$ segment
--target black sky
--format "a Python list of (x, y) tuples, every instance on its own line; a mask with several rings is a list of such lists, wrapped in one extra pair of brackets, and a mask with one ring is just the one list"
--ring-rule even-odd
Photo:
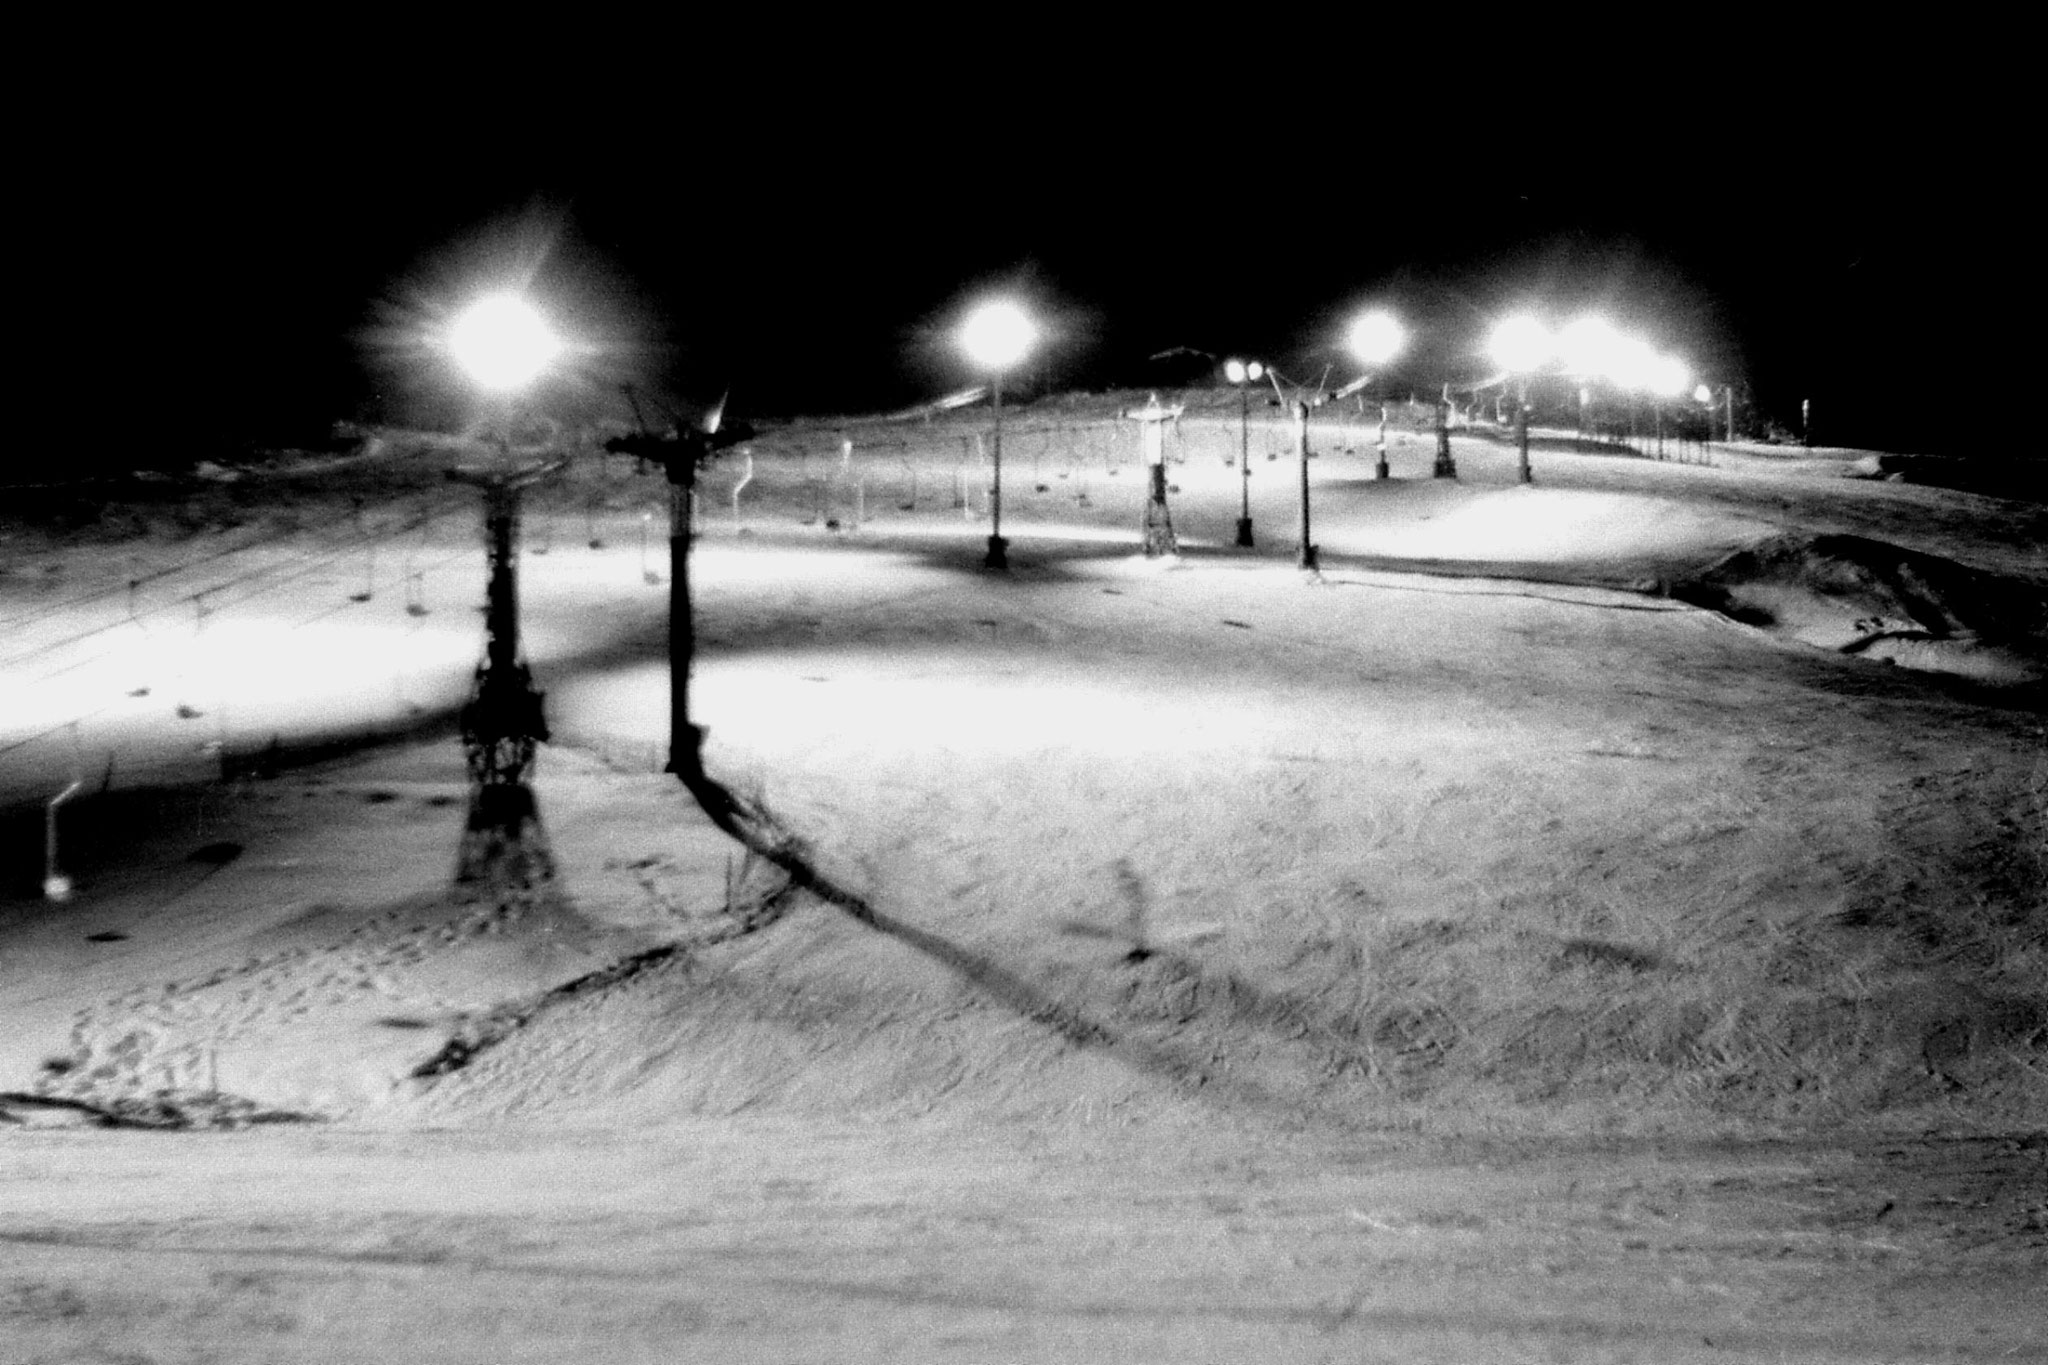
[[(1056, 382), (1115, 383), (1166, 346), (1261, 354), (1300, 374), (1346, 365), (1335, 345), (1345, 317), (1362, 303), (1392, 301), (1419, 335), (1401, 378), (1421, 388), (1470, 371), (1489, 316), (1524, 302), (1565, 314), (1595, 304), (1689, 357), (1709, 378), (1746, 384), (1764, 410), (1787, 420), (1808, 397), (1830, 439), (1894, 446), (1933, 443), (1984, 369), (1988, 330), (2015, 301), (2013, 190), (1982, 174), (1970, 113), (1950, 110), (1940, 136), (1829, 102), (1671, 114), (1674, 98), (1615, 93), (1602, 131), (1558, 108), (1558, 127), (1518, 129), (1502, 90), (1322, 83), (1316, 101), (1270, 98), (1255, 115), (1234, 102), (1190, 99), (1185, 77), (1148, 85), (1111, 57), (1032, 73), (1033, 104), (974, 114), (977, 66), (960, 59), (845, 70), (828, 60), (770, 81), (726, 80), (709, 89), (562, 83), (563, 97), (503, 102), (371, 85), (314, 103), (152, 82), (125, 100), (153, 115), (51, 141), (28, 179), (35, 241), (22, 260), (66, 413), (256, 440), (285, 440), (345, 418), (446, 420), (449, 401), (401, 357), (366, 344), (380, 328), (451, 302), (515, 260), (534, 268), (534, 287), (611, 357), (605, 375), (685, 397), (732, 387), (738, 407), (762, 413), (885, 409), (970, 382), (944, 332), (980, 288), (1020, 289), (1056, 329), (1042, 360)], [(1368, 126), (1366, 94), (1409, 120)], [(1457, 112), (1419, 117), (1432, 89)], [(1115, 98), (1076, 99), (1093, 81), (1117, 87)]]

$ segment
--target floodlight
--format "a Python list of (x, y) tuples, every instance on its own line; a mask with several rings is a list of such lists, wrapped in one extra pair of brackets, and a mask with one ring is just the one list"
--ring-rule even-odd
[(1405, 347), (1406, 331), (1391, 313), (1383, 309), (1376, 309), (1362, 315), (1353, 322), (1347, 335), (1347, 348), (1360, 363), (1370, 366), (1384, 365)]
[(970, 360), (980, 368), (1001, 371), (1012, 367), (1026, 355), (1039, 336), (1036, 324), (1019, 305), (1005, 300), (983, 305), (968, 318), (961, 330), (959, 339)]
[(1493, 361), (1513, 373), (1527, 373), (1536, 369), (1554, 354), (1557, 345), (1547, 328), (1534, 317), (1524, 314), (1508, 318), (1496, 326), (1489, 339), (1488, 352)]
[(1246, 367), (1247, 378), (1255, 383), (1265, 376), (1265, 368), (1260, 362), (1252, 361)]
[(1625, 389), (1644, 391), (1657, 391), (1660, 357), (1646, 342), (1631, 338), (1622, 338), (1609, 360), (1604, 376)]
[(1243, 384), (1249, 376), (1249, 371), (1245, 363), (1236, 359), (1231, 359), (1226, 362), (1225, 371), (1227, 380), (1234, 384)]
[(1590, 316), (1577, 319), (1563, 329), (1557, 339), (1557, 351), (1567, 373), (1580, 378), (1611, 377), (1624, 366), (1630, 343), (1604, 317)]
[(563, 346), (536, 309), (523, 298), (510, 293), (489, 295), (474, 302), (455, 319), (447, 332), (447, 349), (473, 381), (487, 390), (506, 392), (520, 389), (537, 377), (560, 353)]
[(1688, 365), (1676, 356), (1658, 355), (1653, 357), (1648, 370), (1648, 386), (1652, 393), (1660, 397), (1676, 397), (1683, 393), (1691, 376)]

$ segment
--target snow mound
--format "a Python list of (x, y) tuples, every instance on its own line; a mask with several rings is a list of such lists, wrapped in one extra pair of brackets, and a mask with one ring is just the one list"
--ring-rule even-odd
[(1735, 551), (1702, 572), (1671, 584), (1671, 595), (1807, 644), (1923, 670), (1961, 675), (1992, 683), (2021, 684), (2048, 680), (2048, 595), (2031, 583), (1974, 569), (1952, 560), (1853, 535), (1784, 535)]

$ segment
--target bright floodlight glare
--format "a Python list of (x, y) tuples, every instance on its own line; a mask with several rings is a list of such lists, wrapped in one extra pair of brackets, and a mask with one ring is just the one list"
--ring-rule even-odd
[(1247, 367), (1247, 378), (1254, 382), (1264, 377), (1265, 373), (1265, 368), (1262, 363), (1253, 360)]
[(1405, 347), (1406, 331), (1392, 314), (1382, 309), (1376, 309), (1362, 315), (1352, 323), (1347, 336), (1347, 346), (1352, 355), (1364, 365), (1379, 366), (1390, 360)]
[(983, 305), (968, 318), (960, 333), (960, 342), (971, 360), (980, 368), (1000, 371), (1012, 367), (1026, 355), (1038, 337), (1037, 326), (1018, 304), (1004, 301)]
[(1712, 401), (1712, 392), (1708, 385), (1702, 383), (1695, 386), (1692, 396), (1695, 401), (1704, 404)]
[(561, 352), (562, 344), (531, 304), (514, 294), (492, 294), (475, 302), (456, 318), (448, 332), (447, 347), (467, 374), (482, 387), (496, 392), (520, 389), (539, 375)]
[(1612, 378), (1625, 366), (1630, 343), (1605, 318), (1589, 316), (1577, 319), (1564, 328), (1557, 339), (1557, 352), (1569, 373), (1582, 378), (1603, 377)]
[(1676, 397), (1683, 393), (1691, 377), (1689, 367), (1682, 359), (1667, 355), (1657, 355), (1652, 358), (1648, 370), (1648, 386), (1652, 393), (1660, 397)]
[(1625, 338), (1611, 359), (1605, 374), (1612, 382), (1626, 389), (1655, 392), (1658, 388), (1660, 357), (1648, 343), (1638, 340)]
[(1234, 384), (1244, 383), (1249, 376), (1249, 372), (1245, 363), (1236, 359), (1231, 359), (1226, 362), (1225, 371), (1227, 380)]
[(1529, 315), (1517, 315), (1503, 321), (1495, 327), (1488, 342), (1488, 352), (1493, 361), (1511, 372), (1524, 373), (1538, 369), (1555, 351), (1555, 342), (1541, 322)]

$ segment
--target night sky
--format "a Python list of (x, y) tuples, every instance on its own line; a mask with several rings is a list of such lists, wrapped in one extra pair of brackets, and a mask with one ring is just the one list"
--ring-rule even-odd
[[(1021, 292), (1050, 325), (1038, 377), (1061, 386), (1144, 382), (1146, 356), (1171, 347), (1263, 356), (1294, 378), (1353, 377), (1338, 344), (1345, 318), (1367, 303), (1391, 303), (1417, 336), (1389, 383), (1421, 389), (1477, 376), (1488, 320), (1521, 303), (1567, 317), (1591, 305), (1690, 359), (1705, 379), (1746, 385), (1761, 413), (1795, 423), (1801, 398), (1814, 400), (1817, 439), (1894, 448), (1948, 448), (1999, 366), (1984, 358), (1990, 323), (2014, 305), (2015, 188), (1983, 172), (1968, 110), (1947, 110), (1943, 137), (1827, 99), (1771, 109), (1618, 91), (1606, 132), (1582, 133), (1583, 102), (1520, 137), (1495, 79), (1483, 107), (1465, 86), (1318, 83), (1314, 102), (1256, 101), (1263, 113), (1188, 95), (1185, 76), (1137, 77), (1134, 63), (1094, 56), (1066, 71), (1030, 67), (1038, 103), (979, 116), (959, 109), (987, 72), (918, 63), (845, 69), (826, 58), (759, 83), (727, 78), (689, 100), (655, 79), (619, 90), (559, 81), (514, 106), (371, 85), (316, 102), (167, 81), (130, 92), (138, 118), (119, 135), (53, 141), (31, 172), (25, 278), (53, 364), (38, 417), (156, 429), (165, 443), (304, 440), (339, 420), (458, 423), (465, 398), (393, 340), (483, 284), (520, 276), (590, 349), (576, 403), (627, 382), (683, 402), (731, 388), (735, 409), (760, 415), (892, 409), (973, 382), (945, 335), (968, 301), (989, 288)], [(1364, 126), (1361, 112), (1431, 99), (1458, 112)], [(1073, 101), (1091, 79), (1118, 88), (1114, 98)]]

